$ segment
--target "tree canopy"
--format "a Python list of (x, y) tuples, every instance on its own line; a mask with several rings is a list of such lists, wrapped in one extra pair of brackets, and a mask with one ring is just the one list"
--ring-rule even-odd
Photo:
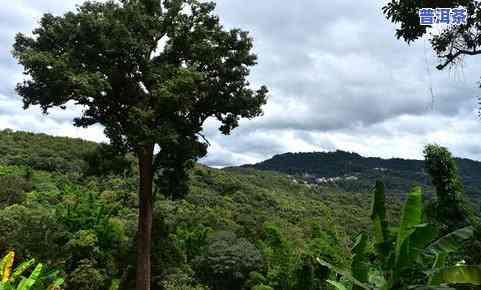
[[(159, 6), (159, 1), (145, 0), (124, 0), (119, 3), (111, 0), (105, 3), (87, 2), (78, 8), (76, 12), (69, 12), (62, 16), (44, 15), (38, 28), (33, 31), (33, 37), (18, 33), (14, 47), (14, 54), (31, 78), (17, 85), (17, 91), (23, 98), (25, 107), (40, 105), (44, 112), (53, 107), (72, 103), (86, 107), (83, 114), (74, 120), (75, 125), (84, 127), (97, 123), (104, 125), (106, 134), (119, 149), (136, 151), (141, 144), (154, 143), (159, 145), (160, 151), (159, 158), (172, 154), (188, 153), (184, 159), (206, 155), (206, 144), (199, 136), (204, 121), (210, 117), (216, 117), (222, 124), (219, 130), (228, 135), (237, 125), (240, 117), (254, 117), (261, 114), (261, 106), (265, 103), (267, 90), (264, 86), (255, 92), (248, 87), (249, 67), (256, 63), (256, 57), (252, 52), (252, 41), (247, 32), (236, 29), (225, 31), (214, 12), (214, 3), (188, 0), (166, 0)], [(169, 152), (172, 145), (181, 150)], [(170, 162), (157, 162), (165, 167)]]

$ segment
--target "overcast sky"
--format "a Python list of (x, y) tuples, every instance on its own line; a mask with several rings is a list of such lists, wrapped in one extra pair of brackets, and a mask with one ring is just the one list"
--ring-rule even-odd
[[(231, 136), (223, 136), (217, 132), (218, 123), (208, 122), (205, 132), (211, 143), (209, 154), (202, 162), (212, 166), (224, 166), (258, 162), (277, 154), (287, 152), (347, 150), (367, 156), (421, 158), (423, 145), (437, 143), (448, 147), (457, 156), (481, 160), (481, 122), (477, 115), (478, 82), (481, 75), (481, 58), (467, 58), (463, 67), (439, 72), (434, 68), (438, 61), (433, 57), (428, 41), (422, 40), (410, 46), (394, 38), (394, 26), (386, 21), (380, 11), (384, 1), (362, 0), (357, 1), (347, 0), (328, 1), (310, 0), (290, 1), (268, 0), (218, 0), (217, 12), (227, 28), (237, 27), (251, 31), (260, 63), (251, 71), (252, 86), (267, 85), (270, 90), (270, 95), (264, 116), (253, 120), (244, 120)], [(14, 91), (15, 84), (23, 78), (22, 69), (10, 55), (15, 32), (29, 32), (36, 26), (41, 15), (46, 12), (57, 14), (74, 9), (82, 0), (17, 0), (4, 2), (0, 11), (0, 129), (7, 128), (82, 138), (95, 141), (106, 141), (100, 126), (84, 129), (71, 126), (71, 119), (80, 113), (74, 108), (64, 111), (52, 111), (50, 115), (44, 117), (37, 108), (23, 111), (21, 101)]]

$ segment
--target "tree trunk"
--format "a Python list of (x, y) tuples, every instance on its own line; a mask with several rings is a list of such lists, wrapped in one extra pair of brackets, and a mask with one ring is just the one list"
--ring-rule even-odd
[(139, 162), (140, 181), (139, 188), (139, 214), (138, 227), (137, 250), (137, 263), (136, 286), (136, 290), (150, 290), (151, 278), (151, 239), (152, 231), (153, 209), (153, 153), (154, 145), (150, 144), (142, 147), (138, 154)]

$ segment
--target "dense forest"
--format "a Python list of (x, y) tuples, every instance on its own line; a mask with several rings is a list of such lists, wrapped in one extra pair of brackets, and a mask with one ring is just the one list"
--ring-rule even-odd
[[(159, 195), (156, 203), (154, 255), (154, 285), (168, 289), (204, 289), (200, 283), (213, 289), (243, 289), (262, 284), (278, 289), (302, 289), (302, 283), (322, 283), (321, 266), (314, 261), (317, 256), (339, 265), (347, 265), (349, 247), (352, 235), (360, 229), (369, 229), (370, 193), (346, 192), (333, 188), (303, 184), (284, 174), (239, 168), (220, 170), (197, 165), (191, 174), (191, 191), (183, 201), (171, 201)], [(0, 252), (14, 249), (19, 260), (26, 260), (34, 257), (65, 274), (67, 289), (107, 289), (113, 281), (122, 281), (122, 289), (130, 289), (134, 267), (137, 200), (136, 164), (119, 161), (116, 165), (103, 163), (106, 146), (80, 140), (6, 130), (0, 133), (1, 142), (8, 145), (8, 151), (1, 156), (0, 172)], [(389, 204), (392, 222), (397, 221), (400, 205), (394, 198)], [(40, 154), (44, 160), (55, 160), (53, 164), (35, 162)], [(97, 174), (110, 170), (117, 173)], [(97, 156), (92, 163), (92, 156)]]
[[(360, 192), (347, 191), (331, 184), (311, 184), (291, 175), (242, 167), (238, 168), (214, 169), (198, 164), (191, 172), (189, 179), (190, 191), (183, 200), (173, 201), (156, 193), (153, 253), (153, 288), (166, 290), (191, 289), (329, 289), (333, 273), (326, 265), (349, 269), (353, 262), (351, 255), (357, 234), (373, 232), (377, 227), (371, 223), (373, 191)], [(137, 193), (137, 165), (128, 158), (117, 157), (117, 162), (111, 162), (109, 146), (74, 139), (6, 130), (0, 132), (0, 138), (10, 149), (2, 156), (0, 168), (0, 252), (14, 250), (17, 261), (26, 261), (32, 258), (45, 263), (45, 267), (65, 279), (65, 289), (132, 289), (135, 272), (135, 248), (138, 198)], [(401, 219), (402, 202), (397, 193), (386, 193), (385, 221), (397, 226)], [(46, 160), (55, 160), (54, 166), (36, 162), (39, 153)], [(64, 152), (76, 151), (72, 157)]]

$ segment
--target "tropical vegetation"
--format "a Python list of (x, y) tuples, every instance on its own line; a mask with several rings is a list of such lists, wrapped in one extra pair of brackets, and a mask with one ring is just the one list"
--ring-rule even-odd
[[(215, 169), (197, 164), (189, 175), (189, 192), (183, 200), (172, 200), (159, 194), (156, 199), (153, 227), (152, 284), (153, 289), (328, 289), (334, 287), (366, 287), (370, 289), (394, 289), (411, 287), (458, 286), (458, 282), (476, 283), (480, 252), (478, 213), (464, 196), (463, 186), (455, 161), (445, 148), (433, 145), (426, 148), (426, 170), (432, 177), (433, 195), (424, 195), (419, 187), (404, 197), (380, 181), (376, 183), (375, 190), (363, 191), (348, 191), (335, 184), (309, 183), (300, 176), (242, 167)], [(10, 151), (23, 158), (14, 159), (4, 156), (0, 166), (0, 251), (7, 253), (13, 248), (18, 261), (41, 261), (46, 269), (55, 269), (57, 276), (65, 280), (61, 287), (65, 289), (134, 289), (136, 268), (135, 249), (138, 201), (137, 163), (128, 156), (110, 163), (108, 146), (73, 139), (6, 130), (0, 133), (0, 139), (9, 140)], [(27, 165), (35, 154), (35, 142), (43, 143), (44, 157), (57, 160), (58, 164), (73, 162), (84, 165), (76, 171), (63, 171), (51, 168), (41, 169)], [(68, 157), (61, 151), (72, 150), (76, 146), (83, 147), (83, 153)], [(34, 269), (33, 264), (23, 275), (27, 279)], [(55, 150), (49, 150), (50, 143), (55, 144)], [(92, 163), (91, 156), (100, 156)]]

